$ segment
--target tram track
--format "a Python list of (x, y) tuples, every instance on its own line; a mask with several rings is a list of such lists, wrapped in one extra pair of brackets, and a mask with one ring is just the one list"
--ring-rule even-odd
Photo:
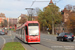
[(36, 44), (34, 45), (34, 43), (32, 47), (32, 44), (28, 44), (29, 46), (36, 50), (40, 50), (36, 48), (33, 46), (37, 45), (43, 46), (51, 49), (52, 50), (54, 50), (52, 48), (43, 44)]
[[(38, 45), (39, 45), (52, 49), (50, 50), (54, 50), (50, 47), (45, 45), (40, 43), (41, 44), (36, 43), (38, 44), (31, 43), (30, 44), (26, 44), (28, 45), (35, 50), (39, 50), (35, 47), (33, 46)], [(18, 39), (17, 42), (25, 43), (18, 38), (17, 38), (17, 40)], [(19, 40), (21, 41), (18, 41)]]
[(29, 46), (36, 50), (38, 49), (34, 47), (30, 44), (28, 44)]
[(50, 47), (40, 43), (39, 45), (41, 45), (51, 49), (52, 50), (54, 50)]

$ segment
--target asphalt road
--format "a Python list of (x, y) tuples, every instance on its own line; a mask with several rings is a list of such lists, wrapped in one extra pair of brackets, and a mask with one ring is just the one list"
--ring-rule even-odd
[(56, 40), (56, 36), (52, 35), (45, 34), (41, 34), (41, 44), (42, 44), (54, 50), (75, 50), (75, 41), (73, 42), (63, 41), (65, 42), (59, 41)]
[(59, 41), (56, 40), (56, 36), (54, 35), (50, 35), (41, 33), (41, 37), (40, 35), (41, 39), (41, 43), (39, 44), (26, 44), (16, 38), (15, 39), (16, 41), (21, 42), (24, 47), (28, 50), (75, 50), (75, 41), (73, 42), (63, 41), (65, 42)]
[(1, 50), (4, 44), (8, 42), (13, 42), (13, 39), (11, 34), (10, 36), (10, 32), (6, 35), (0, 35), (0, 50)]
[(9, 34), (7, 35), (0, 35), (0, 50), (4, 43), (15, 41), (13, 42), (21, 42), (21, 43), (26, 49), (27, 50), (75, 50), (75, 41), (73, 42), (69, 42), (65, 41), (65, 42), (60, 41), (56, 41), (56, 36), (54, 35), (50, 35), (41, 33), (41, 37), (40, 35), (41, 39), (41, 43), (39, 44), (26, 44), (18, 39), (16, 38), (15, 37), (15, 32), (9, 32)]

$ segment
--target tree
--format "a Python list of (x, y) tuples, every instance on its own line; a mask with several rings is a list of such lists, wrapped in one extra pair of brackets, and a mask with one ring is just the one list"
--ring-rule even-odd
[(57, 5), (51, 4), (53, 5), (48, 5), (47, 7), (43, 8), (43, 11), (40, 10), (40, 14), (39, 12), (38, 17), (39, 15), (38, 20), (40, 24), (42, 29), (43, 28), (44, 30), (44, 27), (48, 27), (50, 31), (52, 28), (52, 22), (53, 20), (55, 24), (57, 22), (58, 25), (61, 21), (61, 13), (59, 11), (59, 7), (55, 6)]
[[(71, 29), (70, 30), (71, 32), (75, 33), (75, 13), (71, 13), (69, 16), (69, 18), (66, 25), (68, 26), (66, 27)], [(74, 34), (74, 35), (75, 35), (75, 34)]]
[(0, 13), (0, 17), (6, 17), (4, 13)]
[(69, 4), (65, 6), (66, 10), (71, 10), (75, 12), (75, 5), (71, 5)]
[(7, 20), (4, 20), (4, 25), (6, 28), (8, 24)]
[(36, 15), (38, 15), (40, 11), (41, 10), (37, 7), (35, 10), (36, 11)]
[(27, 20), (26, 18), (22, 17), (21, 18), (19, 22), (20, 24), (24, 24)]
[(2, 23), (1, 21), (1, 26), (3, 27), (7, 27), (8, 24), (7, 20), (4, 19)]
[(1, 27), (4, 27), (4, 23), (2, 21), (1, 23)]
[[(75, 31), (75, 6), (73, 5), (67, 5), (65, 6), (66, 10), (65, 8), (66, 12), (67, 15), (68, 13), (67, 23), (66, 21), (65, 26), (67, 26), (68, 29), (70, 29), (68, 30), (72, 32), (75, 33), (74, 29)], [(74, 35), (75, 35), (75, 34), (74, 34)]]
[(67, 5), (64, 7), (68, 10), (72, 10), (72, 5)]

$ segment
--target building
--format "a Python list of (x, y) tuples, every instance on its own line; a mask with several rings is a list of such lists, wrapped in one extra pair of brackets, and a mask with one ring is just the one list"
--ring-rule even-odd
[(53, 4), (53, 2), (54, 1), (50, 0), (49, 5)]
[(10, 25), (14, 25), (17, 24), (17, 18), (9, 18), (9, 23)]
[(63, 11), (64, 11), (64, 14), (62, 15), (63, 17), (63, 22), (65, 23), (69, 20), (69, 16), (73, 14), (75, 14), (75, 12), (71, 11), (73, 10), (67, 10), (65, 7)]
[(19, 20), (24, 17), (25, 18), (28, 20), (28, 18), (26, 14), (22, 14), (18, 17), (17, 22), (18, 24), (19, 22)]
[(25, 14), (21, 14), (17, 19), (17, 27), (21, 26), (21, 24), (19, 22), (22, 18), (26, 18), (28, 22), (28, 16)]
[(5, 20), (9, 21), (8, 20), (8, 17), (7, 19), (4, 13), (0, 13), (0, 25), (2, 21), (3, 22)]

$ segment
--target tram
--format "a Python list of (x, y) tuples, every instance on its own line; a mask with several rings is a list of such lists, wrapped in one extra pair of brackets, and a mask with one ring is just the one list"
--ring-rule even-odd
[(16, 37), (25, 42), (26, 43), (40, 43), (40, 29), (39, 22), (37, 21), (28, 21), (26, 22), (21, 26), (16, 29)]

